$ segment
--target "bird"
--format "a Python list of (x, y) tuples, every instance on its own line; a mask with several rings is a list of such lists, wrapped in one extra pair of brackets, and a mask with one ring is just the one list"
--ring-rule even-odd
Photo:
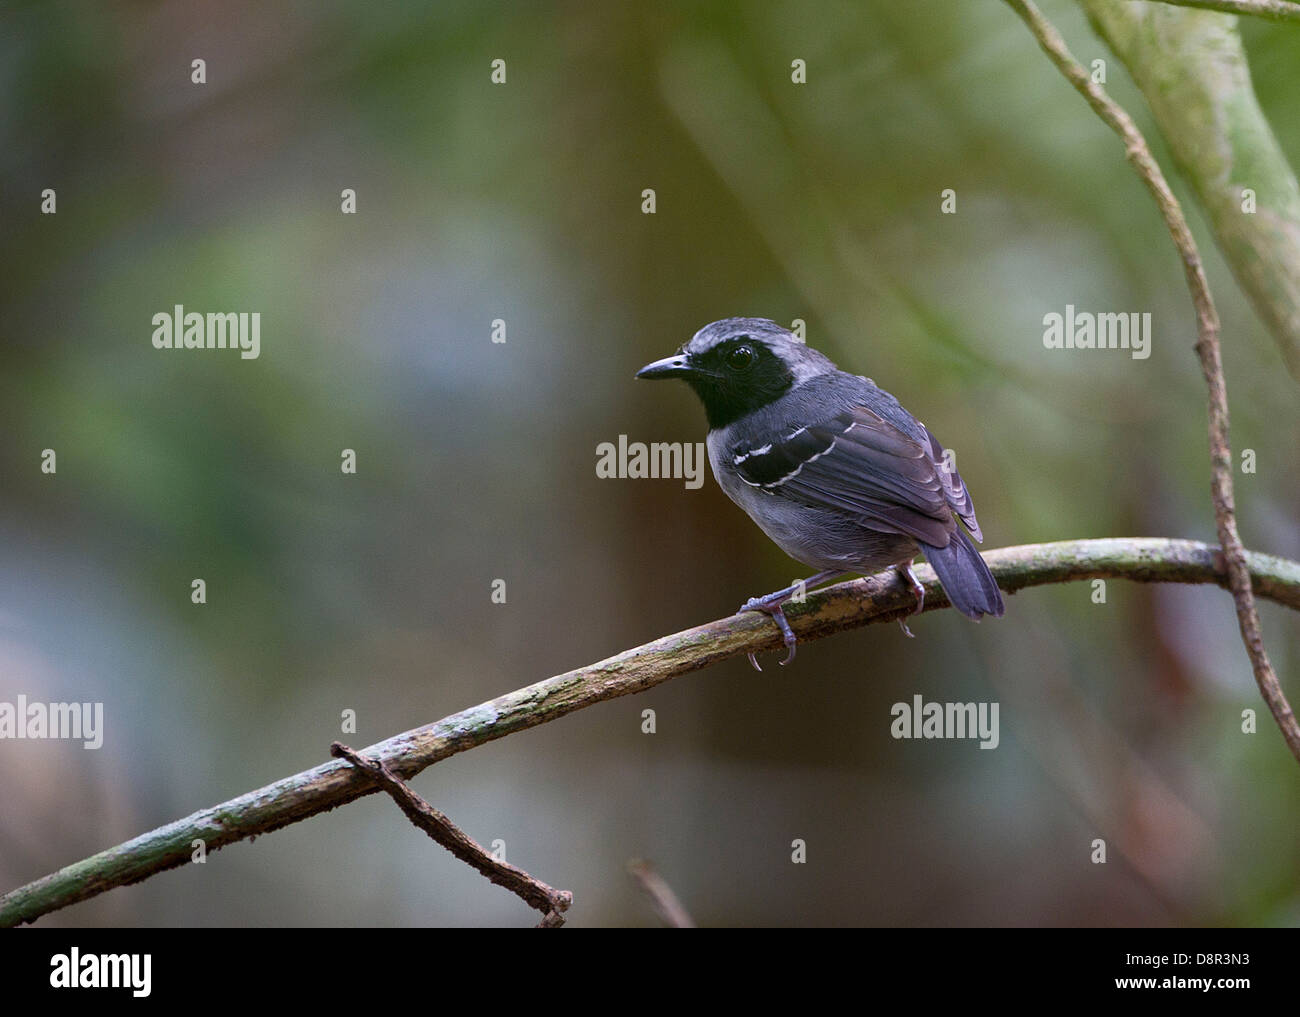
[[(797, 594), (844, 574), (871, 574), (893, 567), (915, 596), (914, 615), (924, 607), (924, 589), (911, 570), (912, 561), (921, 553), (933, 568), (952, 606), (973, 620), (1005, 613), (1001, 591), (971, 539), (984, 540), (969, 492), (934, 435), (890, 394), (865, 377), (842, 371), (830, 359), (772, 320), (734, 316), (705, 325), (673, 355), (650, 363), (636, 373), (637, 379), (683, 379), (702, 401), (709, 429), (706, 446), (714, 478), (725, 493), (789, 556), (818, 572), (807, 580), (744, 603), (737, 613), (756, 611), (770, 615), (781, 632), (787, 652), (782, 665), (794, 660), (797, 641), (782, 606)], [(761, 671), (755, 654), (749, 653), (750, 664)], [(912, 635), (904, 617), (899, 619), (905, 634)]]

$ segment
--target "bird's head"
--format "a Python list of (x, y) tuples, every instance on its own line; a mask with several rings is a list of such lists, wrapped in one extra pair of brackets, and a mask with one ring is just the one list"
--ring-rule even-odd
[(831, 361), (799, 340), (795, 335), (771, 320), (758, 318), (727, 318), (708, 325), (698, 331), (676, 354), (644, 366), (635, 377), (653, 379), (681, 377), (694, 389), (704, 405), (711, 430), (722, 427), (773, 402), (791, 388), (815, 376), (836, 370)]

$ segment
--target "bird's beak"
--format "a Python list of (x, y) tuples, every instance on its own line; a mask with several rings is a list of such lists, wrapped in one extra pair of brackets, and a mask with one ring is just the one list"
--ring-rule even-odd
[(659, 379), (686, 376), (692, 370), (685, 355), (678, 354), (651, 363), (645, 366), (638, 371), (635, 377), (641, 379)]

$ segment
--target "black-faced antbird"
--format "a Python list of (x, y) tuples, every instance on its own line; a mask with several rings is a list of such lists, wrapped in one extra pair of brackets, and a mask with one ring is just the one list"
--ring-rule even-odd
[(683, 378), (704, 404), (709, 426), (707, 447), (714, 476), (726, 494), (789, 556), (819, 571), (807, 581), (746, 602), (739, 610), (769, 613), (780, 629), (788, 652), (783, 665), (795, 657), (796, 639), (782, 608), (795, 593), (847, 573), (871, 573), (894, 566), (916, 595), (915, 613), (923, 607), (924, 590), (910, 569), (918, 552), (932, 565), (953, 607), (972, 619), (1004, 613), (1004, 604), (995, 580), (961, 524), (980, 542), (982, 536), (968, 491), (959, 474), (945, 464), (943, 448), (927, 429), (889, 394), (864, 377), (848, 374), (772, 320), (732, 317), (705, 326), (674, 355), (650, 364), (637, 373), (638, 379)]

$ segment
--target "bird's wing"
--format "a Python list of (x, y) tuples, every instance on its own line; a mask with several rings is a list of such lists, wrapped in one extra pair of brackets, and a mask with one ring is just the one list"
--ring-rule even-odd
[(950, 469), (944, 465), (944, 449), (932, 433), (921, 424), (923, 430), (929, 441), (932, 459), (939, 465), (939, 472), (944, 481), (944, 492), (947, 503), (960, 518), (976, 541), (982, 543), (983, 537), (975, 515), (971, 498), (964, 482), (954, 466)]
[(772, 495), (846, 515), (875, 530), (902, 533), (937, 547), (946, 547), (955, 524), (953, 499), (969, 507), (969, 498), (959, 478), (950, 481), (948, 472), (934, 458), (937, 441), (926, 447), (865, 406), (857, 405), (817, 424), (792, 425), (733, 446), (727, 451), (742, 482)]

